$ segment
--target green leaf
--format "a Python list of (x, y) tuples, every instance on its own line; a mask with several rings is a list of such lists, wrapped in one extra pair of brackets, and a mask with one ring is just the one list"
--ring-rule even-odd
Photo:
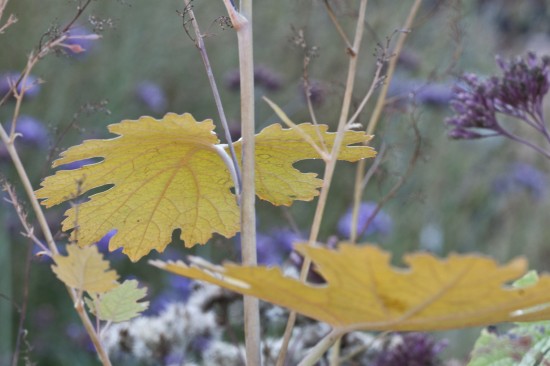
[(513, 287), (519, 288), (523, 288), (534, 285), (538, 282), (539, 278), (538, 273), (534, 270), (530, 270), (523, 276), (517, 280), (513, 282)]
[(98, 318), (105, 321), (117, 322), (121, 322), (129, 320), (137, 316), (148, 308), (149, 302), (138, 302), (146, 296), (147, 288), (138, 288), (138, 280), (128, 280), (105, 294), (99, 296), (94, 300), (87, 298), (85, 300), (88, 307), (93, 314)]
[(504, 333), (500, 334), (483, 330), (475, 345), (471, 355), (471, 359), (468, 366), (534, 366), (543, 365), (550, 362), (550, 321), (542, 321), (544, 322), (527, 323), (519, 325)]

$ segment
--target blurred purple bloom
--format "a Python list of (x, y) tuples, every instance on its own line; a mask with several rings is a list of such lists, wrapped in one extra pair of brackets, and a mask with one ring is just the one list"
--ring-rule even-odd
[(46, 147), (48, 144), (48, 132), (46, 128), (42, 123), (42, 122), (35, 118), (27, 115), (22, 115), (18, 117), (16, 125), (16, 132), (21, 134), (18, 140), (26, 144), (31, 145), (38, 147)]
[[(264, 65), (259, 65), (254, 68), (254, 79), (256, 86), (265, 88), (267, 90), (272, 91), (276, 91), (281, 88), (282, 84), (281, 76), (274, 71), (270, 68)], [(240, 90), (240, 73), (238, 69), (234, 69), (226, 73), (224, 77), (225, 85), (228, 89), (232, 91), (236, 91)]]
[(177, 275), (169, 274), (168, 278), (170, 289), (177, 293), (178, 297), (179, 297), (179, 301), (187, 301), (192, 291), (193, 287), (194, 281), (188, 278)]
[(178, 349), (171, 352), (166, 356), (164, 357), (163, 361), (163, 365), (169, 366), (180, 365), (186, 364), (185, 363), (185, 353), (181, 350)]
[(123, 248), (119, 248), (114, 251), (109, 251), (109, 244), (112, 237), (116, 234), (117, 230), (111, 230), (96, 243), (97, 246), (100, 253), (104, 254), (107, 259), (114, 262), (122, 259), (126, 257), (122, 252)]
[(163, 89), (158, 85), (149, 81), (145, 81), (138, 84), (135, 90), (135, 94), (138, 101), (143, 104), (147, 108), (153, 112), (157, 113), (161, 113), (165, 111), (167, 106), (167, 98), (165, 93)]
[(59, 169), (64, 170), (73, 170), (78, 169), (86, 165), (88, 165), (93, 164), (97, 162), (97, 159), (88, 158), (90, 159), (86, 159), (77, 161), (62, 165), (59, 166)]
[(413, 97), (415, 103), (426, 104), (436, 106), (447, 106), (452, 98), (453, 94), (452, 86), (445, 83), (430, 83), (413, 80), (405, 80), (397, 78), (393, 78), (388, 91), (388, 95), (393, 96), (402, 96)]
[(429, 335), (425, 333), (406, 333), (401, 335), (402, 341), (395, 345), (389, 345), (379, 353), (372, 366), (434, 366), (442, 364), (440, 359), (439, 361), (438, 355), (447, 345), (447, 341), (437, 341)]
[(201, 354), (208, 349), (211, 344), (212, 339), (210, 337), (202, 335), (200, 335), (195, 337), (191, 343), (191, 348), (198, 353)]
[(64, 41), (63, 45), (69, 55), (74, 56), (81, 57), (86, 54), (88, 54), (93, 47), (95, 42), (100, 36), (90, 31), (86, 28), (82, 26), (75, 26), (70, 29), (67, 33), (68, 37), (66, 41)]
[(526, 123), (540, 132), (548, 138), (549, 134), (544, 120), (542, 103), (544, 96), (548, 93), (550, 84), (550, 57), (546, 56), (540, 59), (533, 53), (528, 53), (525, 58), (517, 58), (507, 61), (497, 57), (497, 62), (503, 74), (501, 77), (493, 77), (482, 80), (473, 74), (466, 74), (461, 78), (461, 82), (455, 86), (453, 99), (451, 105), (456, 115), (446, 119), (446, 123), (451, 129), (449, 136), (454, 139), (467, 139), (502, 135), (523, 143), (519, 138), (506, 129), (499, 121), (497, 117), (498, 114), (509, 116)]
[[(15, 72), (7, 72), (0, 75), (0, 98), (4, 96), (10, 89), (10, 84), (16, 83), (21, 73)], [(25, 94), (25, 98), (33, 98), (37, 96), (40, 90), (40, 86), (37, 78), (29, 74), (24, 85), (26, 90)], [(17, 88), (17, 92), (21, 93), (23, 86), (22, 81)]]
[(310, 80), (309, 85), (309, 90), (306, 90), (306, 87), (304, 83), (301, 83), (301, 91), (304, 98), (307, 99), (307, 92), (309, 92), (309, 96), (312, 104), (315, 106), (320, 106), (325, 103), (327, 93), (326, 88), (322, 82), (314, 80)]
[[(388, 214), (381, 210), (372, 218), (377, 206), (376, 202), (363, 202), (359, 207), (357, 228), (359, 236), (367, 236), (375, 234), (386, 235), (391, 232), (393, 225), (393, 220)], [(351, 207), (338, 222), (338, 230), (339, 234), (346, 238), (351, 238), (352, 209)]]
[(192, 293), (195, 281), (181, 276), (169, 274), (167, 278), (168, 282), (165, 289), (152, 299), (149, 308), (143, 313), (147, 315), (156, 315), (166, 308), (167, 305), (176, 302), (186, 302)]
[(523, 190), (527, 190), (535, 200), (542, 199), (547, 193), (546, 189), (548, 185), (548, 176), (540, 170), (529, 164), (523, 163), (512, 163), (504, 175), (494, 180), (493, 185), (494, 191), (501, 194), (507, 194)]
[[(257, 236), (257, 255), (259, 264), (269, 266), (274, 266), (282, 264), (288, 257), (293, 249), (293, 244), (298, 241), (304, 241), (304, 239), (299, 235), (287, 229), (272, 230), (269, 235), (258, 233)], [(240, 237), (239, 234), (236, 238), (236, 243), (240, 243)], [(240, 257), (240, 245), (238, 245), (238, 251)]]

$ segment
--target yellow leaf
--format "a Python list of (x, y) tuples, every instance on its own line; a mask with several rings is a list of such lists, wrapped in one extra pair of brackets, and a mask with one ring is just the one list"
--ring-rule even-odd
[[(308, 123), (304, 123), (290, 129), (283, 129), (280, 124), (270, 125), (256, 135), (256, 153), (255, 173), (256, 193), (259, 197), (276, 205), (289, 205), (295, 200), (309, 201), (319, 194), (318, 189), (322, 184), (322, 180), (317, 178), (317, 173), (303, 173), (293, 167), (294, 163), (301, 160), (322, 158), (315, 149), (303, 136), (307, 135), (317, 146), (325, 146), (330, 154), (337, 133), (328, 133), (326, 124), (317, 126)], [(353, 162), (365, 158), (374, 157), (376, 153), (372, 147), (362, 145), (358, 146), (348, 146), (348, 145), (368, 142), (373, 137), (362, 132), (352, 131), (346, 131), (338, 159)], [(238, 157), (240, 157), (243, 144), (239, 141), (234, 144)]]
[(74, 288), (92, 293), (104, 293), (118, 286), (117, 280), (118, 276), (115, 271), (109, 269), (109, 262), (103, 259), (103, 256), (98, 252), (97, 247), (91, 247), (81, 248), (76, 245), (67, 245), (68, 256), (57, 255), (53, 257), (55, 264), (51, 266), (57, 277), (67, 285)]
[[(36, 191), (36, 196), (48, 207), (73, 199), (93, 189), (102, 188), (102, 192), (91, 195), (89, 200), (67, 211), (62, 227), (64, 231), (73, 229), (72, 238), (81, 246), (92, 245), (113, 229), (118, 230), (108, 245), (111, 252), (121, 247), (131, 260), (135, 261), (153, 250), (163, 251), (170, 241), (174, 230), (181, 229), (180, 237), (187, 247), (206, 243), (215, 232), (230, 238), (239, 231), (239, 212), (235, 195), (231, 192), (234, 182), (228, 169), (220, 155), (227, 156), (213, 131), (214, 126), (211, 120), (197, 122), (190, 114), (178, 115), (170, 113), (160, 120), (145, 116), (136, 121), (127, 120), (109, 126), (109, 131), (119, 136), (104, 140), (88, 140), (63, 152), (60, 159), (54, 162), (53, 167), (92, 158), (104, 158), (100, 162), (89, 164), (74, 170), (60, 170), (42, 182), (42, 188)], [(301, 137), (307, 134), (319, 145), (331, 149), (336, 133), (327, 133), (327, 126), (319, 126), (319, 131), (310, 124), (303, 124), (291, 129), (282, 129), (280, 125), (269, 126), (256, 136), (257, 156), (256, 170), (257, 195), (277, 205), (290, 205), (293, 200), (310, 200), (317, 195), (322, 182), (314, 173), (302, 173), (291, 166), (298, 160), (319, 158), (319, 154)], [(347, 146), (369, 141), (371, 137), (361, 132), (345, 132), (339, 159), (351, 161), (374, 156), (374, 150), (366, 146)], [(240, 156), (242, 145), (239, 141), (235, 147)]]
[(374, 246), (356, 246), (344, 244), (336, 251), (301, 244), (296, 246), (298, 251), (312, 260), (326, 284), (304, 284), (294, 279), (284, 277), (278, 268), (244, 267), (228, 264), (223, 267), (211, 266), (187, 266), (181, 262), (153, 262), (157, 267), (188, 277), (205, 281), (288, 308), (341, 329), (357, 330), (430, 331), (484, 325), (512, 321), (532, 321), (550, 318), (550, 307), (538, 305), (550, 302), (550, 276), (542, 275), (536, 284), (525, 288), (514, 288), (505, 284), (522, 276), (526, 271), (526, 260), (519, 258), (501, 267), (491, 259), (473, 255), (452, 255), (443, 260), (426, 253), (408, 255), (404, 259), (409, 268), (395, 268), (390, 265), (390, 254)]
[(54, 162), (54, 167), (88, 158), (103, 157), (104, 161), (74, 170), (61, 170), (44, 180), (36, 195), (48, 207), (73, 198), (96, 187), (115, 185), (105, 191), (92, 195), (90, 200), (68, 210), (63, 225), (63, 230), (73, 229), (76, 222), (79, 229), (76, 238), (81, 246), (95, 243), (114, 228), (118, 232), (110, 241), (109, 250), (115, 250), (121, 246), (131, 260), (136, 261), (153, 249), (163, 251), (170, 241), (174, 230), (181, 227), (181, 238), (189, 248), (197, 243), (204, 244), (215, 231), (227, 237), (235, 235), (239, 228), (239, 212), (234, 195), (230, 191), (233, 183), (227, 168), (214, 147), (219, 141), (213, 132), (214, 126), (211, 120), (197, 122), (190, 114), (178, 115), (169, 113), (160, 121), (147, 116), (135, 121), (125, 121), (109, 126), (109, 131), (120, 136), (106, 140), (89, 140), (62, 153), (62, 157)]

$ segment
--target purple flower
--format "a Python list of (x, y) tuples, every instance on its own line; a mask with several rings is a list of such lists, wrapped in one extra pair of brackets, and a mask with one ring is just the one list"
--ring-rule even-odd
[(18, 117), (15, 128), (16, 132), (21, 134), (18, 140), (25, 144), (34, 146), (42, 148), (47, 147), (48, 143), (48, 132), (42, 123), (42, 122), (35, 118), (27, 115), (22, 115)]
[(494, 180), (493, 185), (494, 191), (501, 194), (507, 194), (523, 190), (528, 191), (534, 199), (538, 200), (542, 198), (546, 195), (546, 188), (548, 185), (548, 177), (545, 173), (531, 165), (526, 163), (513, 163), (504, 175)]
[(506, 61), (498, 57), (497, 63), (502, 71), (502, 76), (487, 78), (482, 80), (473, 74), (467, 74), (462, 77), (460, 82), (453, 90), (454, 94), (451, 106), (456, 115), (446, 119), (446, 123), (451, 129), (448, 135), (454, 139), (468, 139), (501, 135), (525, 144), (550, 158), (550, 153), (545, 153), (539, 148), (513, 134), (500, 123), (497, 116), (502, 115), (512, 117), (529, 125), (542, 134), (550, 141), (550, 135), (545, 124), (543, 113), (542, 102), (550, 87), (550, 57), (546, 56), (540, 59), (533, 53), (528, 53), (526, 57)]
[(167, 100), (166, 95), (163, 89), (158, 85), (149, 81), (145, 81), (138, 84), (135, 90), (135, 94), (138, 101), (151, 111), (157, 113), (161, 113), (165, 111), (167, 106)]
[(389, 95), (399, 97), (412, 96), (415, 102), (435, 106), (447, 106), (452, 98), (453, 94), (453, 90), (451, 86), (446, 83), (429, 83), (413, 80), (403, 80), (395, 77), (391, 82), (388, 92)]
[(542, 113), (542, 99), (548, 93), (550, 84), (550, 56), (546, 56), (539, 60), (535, 54), (530, 51), (525, 59), (519, 58), (510, 61), (506, 61), (497, 56), (497, 62), (503, 73), (503, 75), (496, 90), (495, 100), (498, 108), (503, 113), (520, 118), (524, 117), (524, 113), (535, 115)]
[[(40, 86), (38, 78), (32, 75), (28, 75), (24, 85), (22, 81), (18, 86), (16, 91), (20, 94), (24, 86), (25, 89), (25, 98), (33, 98), (37, 96), (40, 90)], [(9, 72), (0, 74), (0, 98), (10, 91), (10, 85), (16, 83), (20, 76), (20, 73), (16, 72)]]
[(68, 38), (64, 42), (62, 45), (67, 51), (70, 56), (75, 56), (80, 57), (90, 52), (94, 45), (94, 41), (100, 38), (100, 36), (91, 32), (86, 28), (82, 26), (75, 26), (70, 29), (67, 33)]
[(401, 335), (401, 342), (395, 345), (388, 345), (381, 351), (373, 362), (373, 366), (433, 366), (442, 364), (437, 355), (447, 346), (447, 341), (436, 341), (429, 335), (425, 333), (406, 333)]
[[(452, 109), (457, 113), (454, 116), (447, 119), (446, 122), (452, 129), (448, 136), (455, 139), (464, 138), (477, 138), (491, 136), (497, 134), (502, 134), (502, 130), (496, 116), (496, 110), (493, 97), (495, 86), (492, 81), (481, 81), (475, 74), (465, 74), (461, 80), (462, 82), (456, 85), (453, 90), (454, 95), (451, 104)], [(482, 134), (481, 131), (491, 131), (493, 134)]]
[[(257, 236), (257, 256), (259, 265), (274, 266), (282, 264), (288, 257), (293, 249), (293, 244), (299, 241), (304, 241), (304, 239), (299, 235), (287, 229), (272, 230), (268, 235), (259, 233)], [(236, 238), (236, 243), (240, 243), (240, 237), (238, 234)], [(238, 245), (238, 251), (240, 257), (240, 245)]]
[[(376, 213), (377, 204), (374, 202), (364, 202), (359, 206), (357, 229), (357, 233), (359, 237), (367, 236), (376, 234), (385, 235), (389, 234), (391, 232), (393, 225), (393, 220), (388, 214), (381, 210)], [(346, 238), (350, 238), (351, 234), (352, 208), (350, 208), (338, 222), (338, 232)]]

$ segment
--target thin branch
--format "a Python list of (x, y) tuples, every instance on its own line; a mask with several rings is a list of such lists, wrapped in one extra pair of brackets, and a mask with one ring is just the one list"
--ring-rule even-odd
[[(12, 14), (11, 14), (7, 20), (5, 24), (0, 27), (0, 34), (3, 34), (7, 28), (14, 24), (18, 21), (17, 17)], [(1, 11), (0, 13), (0, 19), (1, 17)]]
[[(324, 177), (322, 186), (311, 229), (309, 240), (309, 245), (313, 245), (317, 240), (332, 179), (336, 163), (347, 125), (356, 74), (357, 70), (358, 56), (364, 30), (364, 22), (368, 0), (361, 0), (353, 45), (353, 53), (349, 53), (349, 58), (348, 72), (341, 112), (338, 124), (337, 133), (331, 153), (331, 158), (325, 167)], [(283, 366), (296, 317), (296, 313), (291, 311), (286, 327), (283, 339), (283, 345), (277, 361), (277, 366)], [(304, 283), (311, 265), (311, 260), (306, 257), (303, 262), (300, 274), (300, 280)]]
[[(240, 168), (228, 125), (222, 102), (209, 59), (204, 42), (202, 34), (190, 3), (191, 0), (184, 0), (185, 7), (185, 11), (189, 16), (195, 35), (194, 41), (203, 62), (213, 95), (214, 99), (229, 148), (236, 175), (236, 196), (240, 195), (242, 181)], [(187, 30), (184, 22), (184, 28), (187, 33)]]
[(29, 224), (27, 219), (27, 215), (18, 199), (14, 188), (6, 180), (0, 179), (1, 184), (4, 191), (8, 193), (9, 199), (5, 198), (4, 200), (13, 206), (15, 211), (24, 230), (22, 235), (28, 238), (41, 249), (43, 253), (51, 257), (52, 256), (51, 252), (45, 244), (41, 242), (38, 238), (34, 233), (34, 228)]
[(312, 146), (322, 159), (326, 162), (329, 162), (330, 156), (328, 152), (317, 145), (316, 142), (297, 125), (293, 122), (289, 118), (284, 111), (268, 98), (264, 96), (263, 98), (273, 110), (282, 121), (284, 123), (290, 128), (294, 128), (297, 133), (310, 145)]
[[(7, 151), (13, 163), (36, 217), (52, 256), (58, 255), (59, 251), (39, 202), (34, 193), (32, 185), (25, 168), (14, 145), (16, 136), (13, 122), (10, 134), (0, 124), (0, 138), (5, 145)], [(35, 65), (55, 48), (68, 38), (66, 33), (81, 15), (92, 0), (87, 0), (83, 6), (78, 6), (76, 14), (70, 22), (64, 27), (61, 35), (49, 41), (44, 45), (40, 45), (36, 51), (30, 54), (25, 68), (16, 82), (11, 85), (9, 90), (0, 101), (1, 106), (13, 94), (16, 98), (19, 104), (21, 104), (26, 90), (25, 83), (27, 77)], [(88, 315), (81, 305), (81, 301), (79, 293), (76, 289), (66, 286), (69, 295), (85, 328), (93, 343), (99, 358), (104, 366), (111, 366), (111, 363), (98, 335), (95, 331), (94, 327)], [(14, 122), (17, 118), (18, 110), (16, 108), (13, 118)], [(23, 86), (20, 92), (17, 91), (18, 86), (23, 82)]]
[[(422, 0), (415, 0), (412, 6), (404, 25), (404, 29), (399, 36), (393, 53), (392, 58), (389, 62), (388, 69), (386, 76), (386, 81), (382, 88), (373, 112), (367, 126), (366, 133), (371, 135), (375, 131), (383, 109), (385, 105), (388, 89), (392, 79), (400, 55), (409, 32), (406, 30), (411, 29)], [(354, 191), (354, 200), (352, 212), (352, 221), (351, 225), (352, 229), (357, 227), (359, 206), (362, 200), (363, 188), (362, 181), (365, 173), (366, 161), (362, 160), (357, 164)], [(352, 238), (351, 243), (355, 242), (354, 230), (352, 233)]]
[(388, 64), (388, 70), (386, 76), (386, 82), (382, 88), (378, 99), (368, 124), (367, 129), (367, 134), (372, 134), (376, 128), (382, 112), (387, 94), (397, 63), (405, 42), (409, 33), (408, 29), (411, 29), (422, 0), (415, 0), (407, 18), (402, 31), (399, 36), (393, 53), (393, 57)]
[(313, 347), (310, 350), (306, 356), (297, 366), (313, 366), (334, 343), (344, 334), (341, 329), (334, 329), (330, 332)]
[(346, 45), (347, 49), (348, 52), (354, 56), (355, 56), (353, 48), (350, 41), (344, 31), (340, 25), (332, 8), (330, 5), (329, 0), (324, 0), (324, 3), (328, 14), (338, 33)]
[(15, 347), (12, 358), (12, 366), (17, 366), (18, 362), (22, 339), (25, 333), (24, 326), (25, 321), (27, 313), (29, 294), (30, 273), (31, 265), (30, 267), (32, 252), (32, 246), (27, 247), (27, 254), (25, 262), (25, 272), (23, 290), (23, 298), (21, 308), (19, 312), (20, 316), (19, 321)]
[[(400, 176), (397, 182), (393, 186), (390, 190), (382, 199), (378, 201), (377, 205), (366, 221), (361, 230), (356, 236), (361, 237), (370, 225), (384, 205), (386, 203), (393, 198), (406, 181), (412, 172), (415, 165), (421, 155), (421, 136), (415, 121), (414, 122), (414, 118), (412, 125), (415, 136), (415, 147), (404, 174)], [(367, 175), (362, 183), (362, 187), (365, 187), (367, 183), (370, 178), (367, 172)], [(369, 168), (369, 172), (371, 171)]]

